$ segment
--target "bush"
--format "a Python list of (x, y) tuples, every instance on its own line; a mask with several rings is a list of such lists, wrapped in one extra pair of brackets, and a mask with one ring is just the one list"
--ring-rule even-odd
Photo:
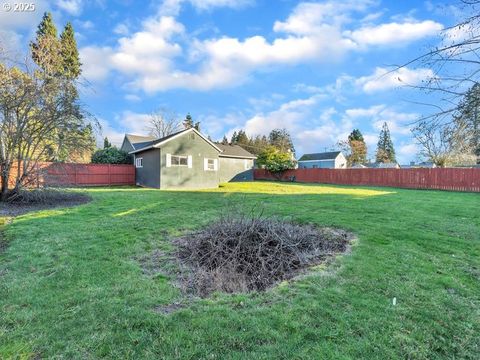
[(295, 168), (295, 162), (292, 158), (291, 153), (287, 152), (282, 152), (274, 146), (268, 146), (258, 155), (257, 160), (257, 165), (263, 167), (273, 173), (278, 172), (282, 172), (286, 170), (293, 169)]
[(97, 150), (92, 156), (91, 161), (92, 163), (103, 164), (132, 164), (132, 157), (127, 152), (120, 150), (115, 147), (108, 147), (106, 148)]
[(200, 296), (205, 296), (214, 291), (221, 291), (231, 293), (263, 290), (280, 281), (291, 278), (301, 270), (325, 260), (326, 257), (345, 251), (349, 240), (349, 235), (344, 231), (318, 228), (312, 225), (300, 225), (274, 218), (266, 218), (262, 216), (227, 215), (203, 230), (177, 239), (173, 242), (178, 246), (177, 256), (183, 269), (188, 268), (188, 272), (183, 271), (183, 283), (186, 291), (192, 291)]

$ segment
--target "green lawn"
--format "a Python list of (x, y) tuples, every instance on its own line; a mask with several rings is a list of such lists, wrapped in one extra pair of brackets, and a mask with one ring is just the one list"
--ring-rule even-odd
[[(399, 358), (422, 359), (479, 359), (480, 350), (480, 194), (288, 184), (258, 183), (227, 184), (218, 190), (191, 192), (176, 192), (129, 188), (89, 189), (93, 202), (74, 208), (47, 210), (18, 217), (4, 228), (0, 257), (0, 358), (21, 358), (208, 359), (354, 359)], [(295, 221), (345, 228), (356, 233), (359, 239), (351, 253), (339, 258), (330, 266), (296, 282), (283, 284), (265, 293), (233, 296), (218, 294), (206, 300), (195, 300), (182, 310), (166, 315), (155, 312), (156, 307), (182, 300), (182, 296), (165, 275), (146, 276), (136, 259), (153, 250), (171, 248), (168, 238), (202, 226), (215, 219), (231, 200), (265, 208), (266, 213), (287, 217)]]

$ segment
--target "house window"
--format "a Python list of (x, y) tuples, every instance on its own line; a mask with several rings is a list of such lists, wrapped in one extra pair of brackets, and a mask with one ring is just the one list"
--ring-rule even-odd
[(136, 168), (142, 168), (143, 166), (143, 158), (136, 158), (135, 161)]
[(312, 168), (318, 168), (318, 165), (313, 165)]
[(193, 160), (191, 155), (174, 155), (166, 153), (166, 167), (185, 167), (192, 168)]
[(188, 166), (188, 156), (174, 155), (172, 155), (171, 158), (171, 166)]
[(245, 159), (244, 162), (244, 168), (245, 170), (249, 170), (250, 169), (249, 160)]
[(207, 171), (217, 171), (218, 166), (217, 163), (218, 160), (216, 159), (211, 159), (205, 158), (204, 161), (204, 170)]

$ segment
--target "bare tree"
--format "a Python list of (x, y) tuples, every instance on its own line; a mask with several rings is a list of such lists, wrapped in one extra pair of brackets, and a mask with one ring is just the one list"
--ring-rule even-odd
[[(479, 151), (473, 147), (466, 148), (463, 141), (456, 145), (451, 142), (457, 139), (464, 140), (456, 135), (452, 137), (453, 132), (457, 132), (472, 138), (472, 133), (465, 133), (458, 119), (460, 113), (464, 112), (464, 100), (469, 97), (469, 92), (480, 84), (480, 0), (462, 0), (458, 8), (463, 14), (463, 19), (456, 24), (443, 30), (441, 34), (442, 40), (429, 51), (408, 62), (397, 67), (393, 71), (403, 67), (429, 68), (433, 74), (419, 85), (405, 85), (422, 90), (428, 95), (428, 103), (416, 103), (427, 106), (424, 114), (417, 122), (413, 131), (414, 135), (418, 142), (423, 148), (422, 153), (430, 154), (429, 159), (438, 159), (438, 155), (432, 155), (439, 152), (444, 154), (448, 153), (450, 158), (459, 148), (463, 147), (464, 155), (472, 155)], [(476, 161), (480, 163), (480, 153)], [(446, 151), (445, 146), (449, 146), (450, 150)], [(435, 138), (435, 147), (431, 144)]]
[(475, 156), (472, 152), (472, 148), (467, 133), (469, 131), (467, 127), (458, 123), (449, 125), (438, 124), (434, 121), (421, 120), (412, 131), (417, 143), (421, 146), (420, 155), (432, 162), (437, 166), (442, 167), (456, 165), (469, 165), (475, 162)]
[(422, 104), (435, 109), (421, 120), (431, 118), (436, 120), (446, 118), (451, 121), (451, 114), (457, 110), (459, 103), (465, 96), (469, 89), (480, 81), (480, 0), (463, 0), (461, 9), (464, 15), (464, 19), (453, 26), (444, 29), (441, 33), (442, 41), (429, 51), (397, 67), (393, 71), (409, 66), (428, 68), (432, 71), (432, 75), (419, 85), (406, 85), (426, 91), (435, 98), (436, 102)]
[(151, 113), (150, 116), (148, 130), (151, 135), (158, 138), (162, 138), (169, 135), (181, 130), (182, 126), (181, 122), (175, 112), (172, 111), (165, 108), (159, 108)]
[[(45, 160), (52, 145), (58, 142), (58, 133), (65, 137), (65, 143), (77, 151), (87, 144), (77, 136), (90, 122), (88, 114), (84, 112), (75, 91), (75, 81), (53, 70), (59, 55), (55, 52), (43, 53), (38, 60), (44, 66), (36, 66), (29, 60), (31, 56), (25, 56), (24, 60), (12, 62), (7, 60), (0, 47), (0, 107), (0, 171), (1, 185), (0, 200), (4, 201), (18, 194), (19, 190), (31, 179), (31, 175), (36, 171), (38, 163)], [(13, 173), (15, 166), (17, 170)]]

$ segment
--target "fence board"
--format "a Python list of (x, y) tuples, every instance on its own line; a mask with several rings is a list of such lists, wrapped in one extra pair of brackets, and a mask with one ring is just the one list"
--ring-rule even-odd
[[(34, 180), (30, 182), (31, 186), (43, 185), (52, 186), (91, 186), (114, 185), (135, 185), (135, 166), (128, 164), (123, 165), (105, 164), (85, 164), (63, 163), (40, 163), (37, 165), (38, 171), (29, 176)], [(13, 175), (9, 181), (9, 186), (13, 185), (17, 172), (15, 167), (11, 173)]]
[(476, 168), (440, 168), (386, 169), (370, 169), (301, 169), (289, 170), (281, 174), (276, 176), (263, 169), (255, 169), (253, 177), (257, 180), (271, 180), (292, 181), (292, 177), (298, 182), (307, 182), (348, 185), (380, 186), (419, 189), (431, 189), (455, 191), (459, 191), (480, 192), (480, 169)]

